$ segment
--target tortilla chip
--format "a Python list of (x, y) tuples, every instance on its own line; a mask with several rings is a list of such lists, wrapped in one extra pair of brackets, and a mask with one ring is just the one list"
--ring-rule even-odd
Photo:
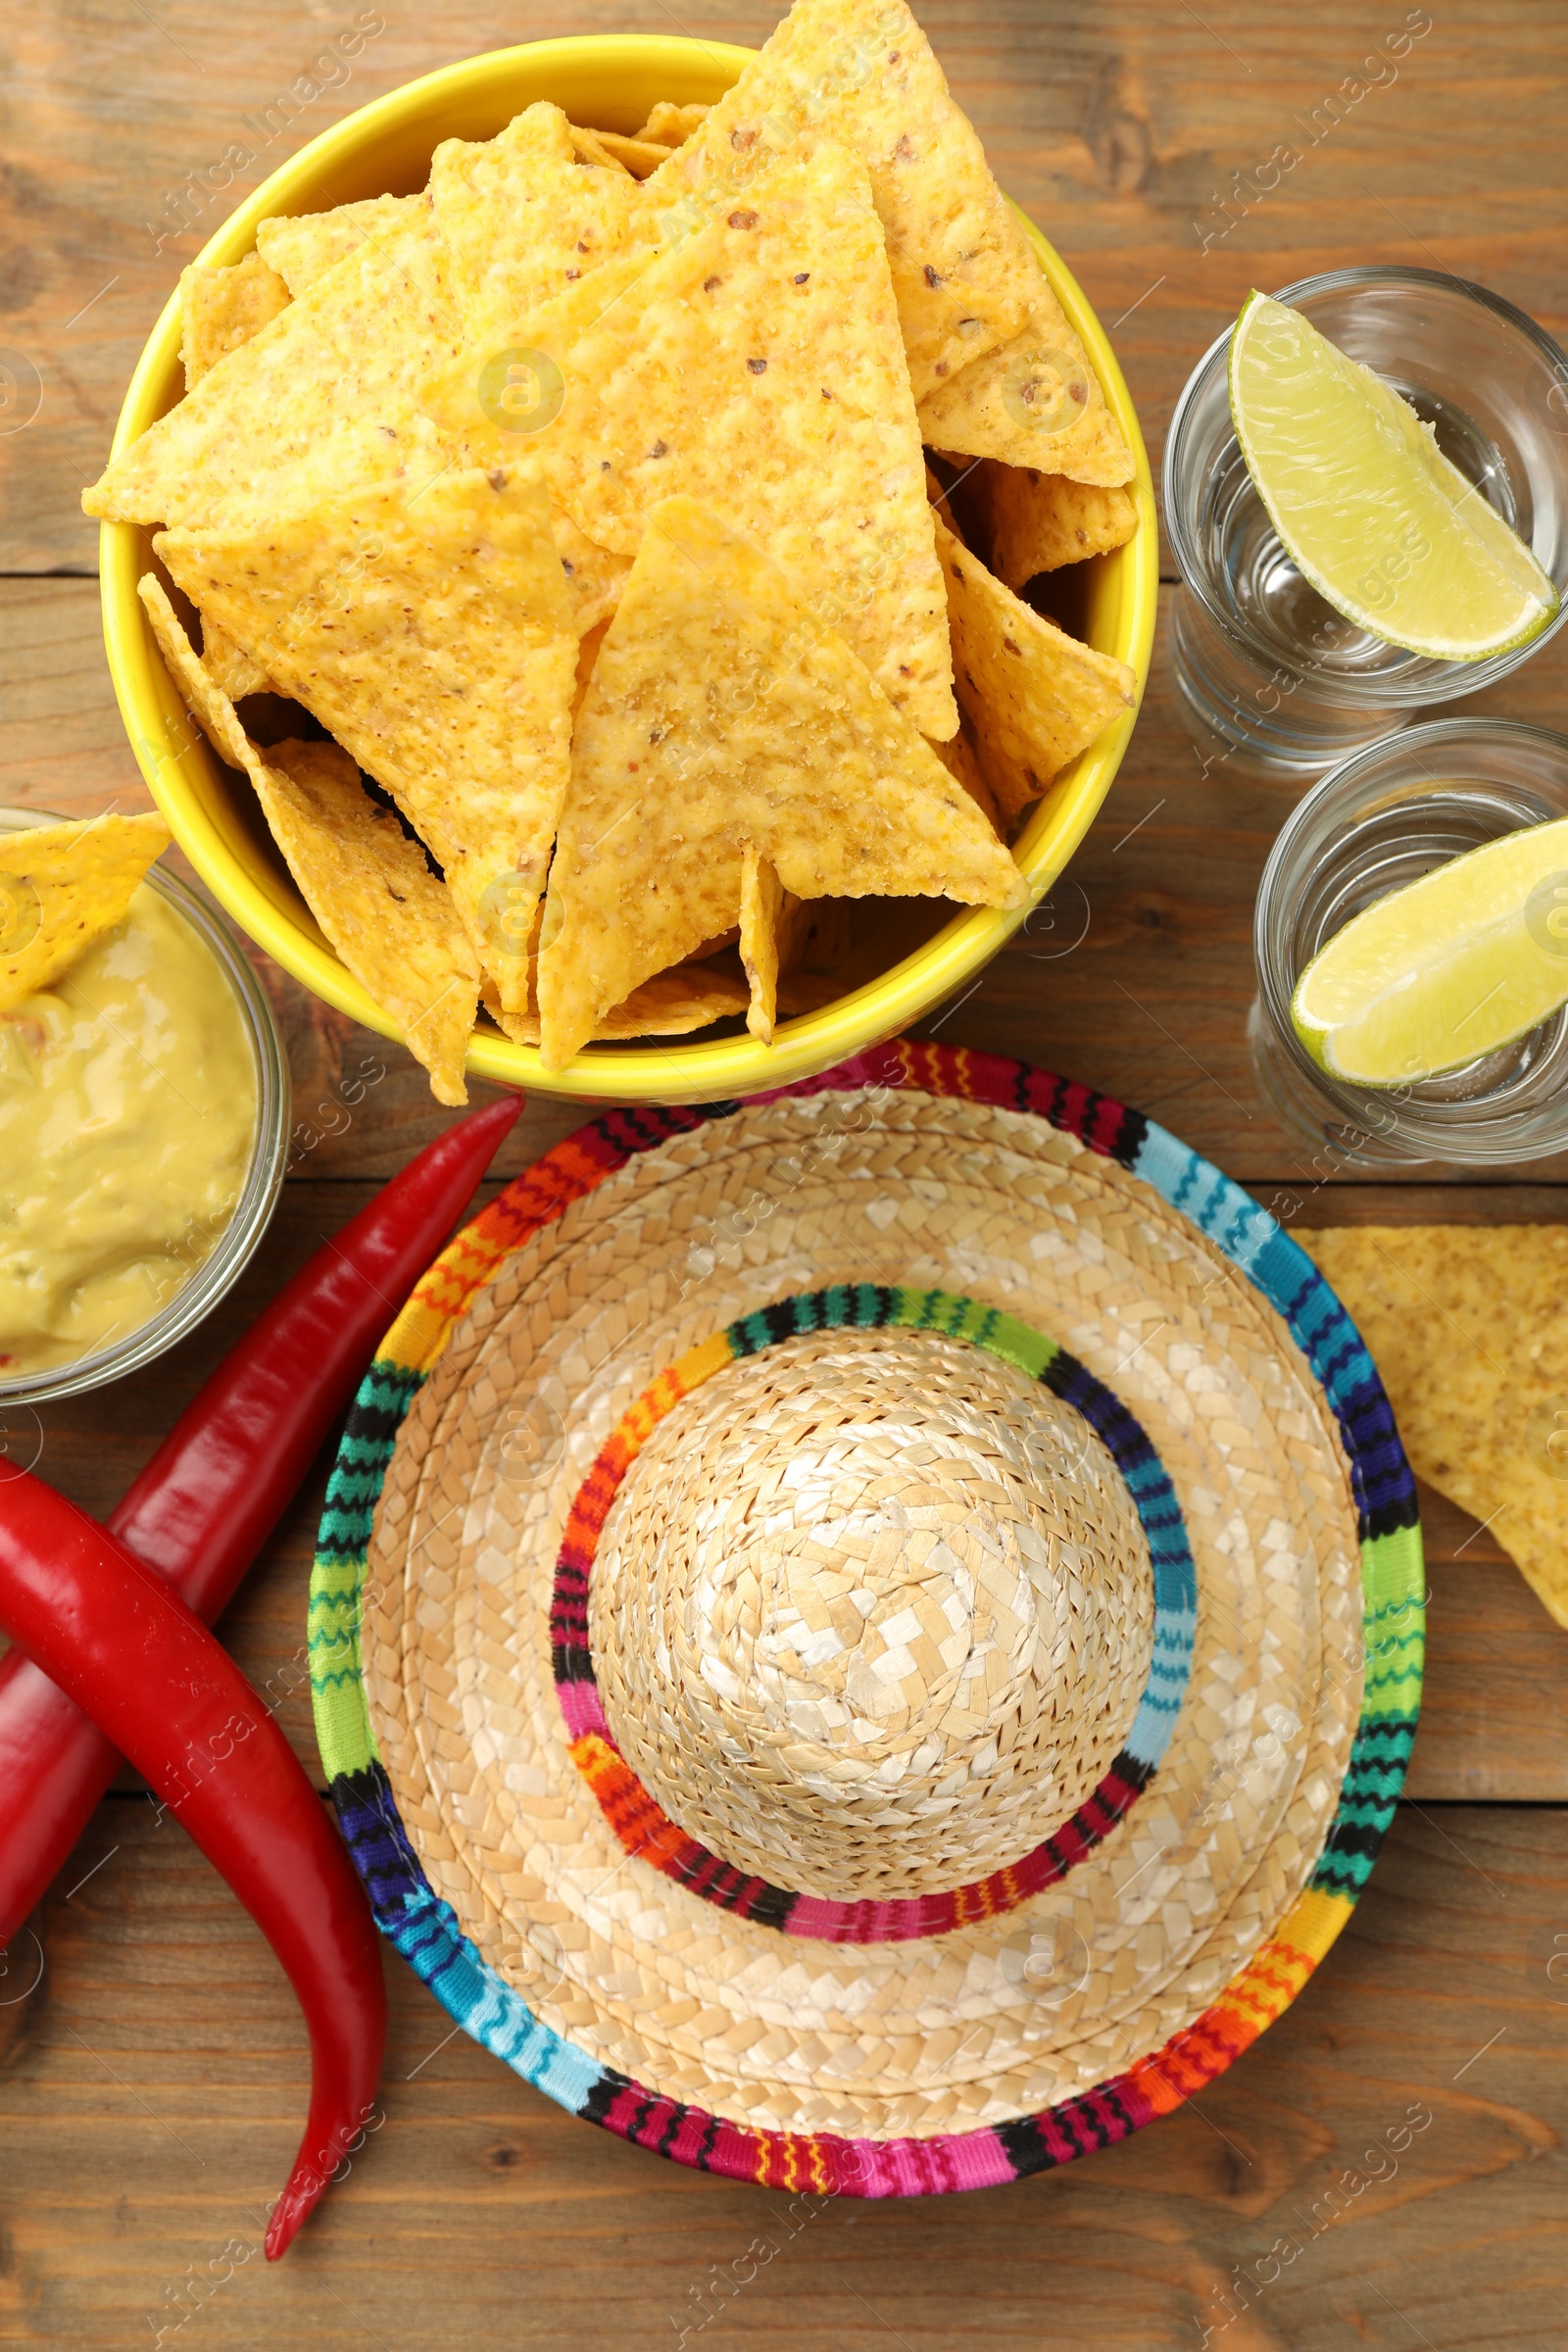
[(483, 362), (515, 343), (517, 321), (609, 261), (635, 247), (651, 249), (653, 234), (636, 185), (619, 165), (579, 163), (569, 122), (560, 108), (540, 101), (520, 114), (496, 137), (486, 142), (445, 141), (436, 149), (429, 177), (436, 221), (450, 251), (452, 284), (468, 339)]
[(450, 1105), (466, 1102), (463, 1071), (479, 984), (478, 962), (445, 883), (431, 873), (423, 852), (365, 791), (354, 760), (336, 743), (288, 742), (261, 751), (248, 737), (230, 701), (195, 653), (159, 579), (147, 573), (137, 586), (172, 673), (221, 760), (249, 774), (268, 824), (313, 915), (348, 970), (403, 1028), (410, 1050), (429, 1073), (434, 1098)]
[(572, 714), (574, 722), (586, 695), (596, 662), (609, 626), (608, 618), (579, 640), (573, 693)]
[(0, 835), (0, 1011), (9, 1010), (24, 997), (51, 987), (94, 941), (122, 917), (148, 867), (170, 844), (170, 830), (161, 815), (151, 812), (47, 825)]
[(226, 692), (195, 651), (159, 578), (150, 572), (138, 579), (138, 594), (149, 616), (164, 659), (190, 710), (195, 715), (218, 755), (229, 765), (248, 773), (254, 749)]
[(665, 199), (687, 188), (705, 204), (748, 194), (750, 174), (804, 131), (855, 147), (869, 169), (873, 197), (886, 233), (887, 250), (915, 399), (1023, 327), (1040, 279), (1039, 265), (990, 172), (977, 134), (953, 99), (928, 42), (903, 0), (799, 0), (735, 84), (650, 185)]
[(786, 156), (749, 185), (745, 202), (666, 249), (636, 275), (601, 272), (608, 308), (590, 280), (517, 328), (519, 339), (554, 358), (566, 390), (555, 418), (533, 436), (555, 499), (597, 546), (635, 556), (649, 510), (665, 495), (688, 495), (720, 510), (787, 570), (821, 619), (847, 639), (893, 702), (926, 734), (944, 738), (956, 728), (944, 607), (923, 485), (923, 465), (882, 239), (862, 166), (845, 149), (826, 145)]
[(176, 525), (269, 526), (275, 518), (311, 508), (351, 482), (363, 488), (405, 481), (416, 490), (449, 461), (427, 420), (416, 413), (417, 385), (460, 346), (442, 245), (425, 199), (365, 243), (312, 291), (294, 301), (115, 460), (82, 499), (84, 512), (114, 519)]
[[(928, 460), (925, 468), (925, 484), (928, 503), (962, 546), (968, 544), (954, 508), (952, 492), (945, 489)], [(970, 462), (960, 459), (954, 462), (961, 469)]]
[(1479, 1227), (1355, 1227), (1298, 1235), (1356, 1323), (1387, 1390), (1407, 1454), (1416, 1473), (1489, 1527), (1556, 1622), (1568, 1628), (1568, 1322), (1561, 1309), (1568, 1283), (1568, 1225), (1501, 1225)]
[(621, 170), (637, 181), (645, 180), (667, 159), (670, 151), (667, 145), (609, 131), (584, 129), (573, 125), (573, 136), (584, 159)]
[(187, 392), (226, 355), (249, 341), (288, 304), (291, 291), (281, 276), (254, 253), (235, 265), (220, 268), (192, 265), (181, 270), (180, 285), (183, 368)]
[(1137, 530), (1137, 506), (1127, 488), (1091, 486), (1059, 475), (985, 461), (976, 467), (966, 487), (989, 534), (990, 569), (1009, 587), (1019, 591), (1036, 575), (1107, 552), (1130, 541)]
[(214, 623), (203, 617), (201, 661), (210, 676), (229, 700), (236, 703), (252, 695), (273, 690), (266, 671), (239, 646)]
[(462, 1105), (467, 1099), (463, 1070), (479, 989), (479, 964), (446, 884), (430, 870), (424, 852), (366, 791), (353, 759), (336, 743), (289, 741), (270, 747), (251, 770), (267, 822), (316, 920), (347, 968), (402, 1028), (410, 1051), (428, 1072), (433, 1096), (445, 1105)]
[(631, 557), (612, 554), (593, 544), (564, 511), (552, 503), (551, 514), (552, 531), (564, 573), (573, 626), (579, 636), (587, 637), (612, 614), (631, 567)]
[(543, 489), (531, 476), (503, 470), (449, 472), (408, 502), (381, 488), (332, 501), (265, 531), (175, 531), (160, 535), (154, 547), (187, 596), (255, 653), (281, 691), (294, 697), (391, 793), (440, 864), (480, 957), (510, 1009), (527, 1009), (524, 943), (543, 883), (567, 777), (576, 643)]
[(918, 410), (922, 437), (929, 446), (957, 455), (992, 458), (1012, 466), (1064, 475), (1089, 484), (1112, 486), (1130, 482), (1136, 470), (1132, 454), (1088, 359), (1015, 219), (1011, 223), (1021, 257), (1034, 267), (1036, 285), (1023, 330), (920, 396)]
[(285, 282), (295, 299), (311, 290), (326, 272), (385, 227), (416, 216), (425, 202), (424, 196), (383, 196), (342, 205), (323, 213), (270, 219), (259, 223), (255, 234), (258, 254)]
[(956, 735), (945, 743), (932, 743), (931, 748), (983, 812), (1000, 837), (1005, 837), (995, 794), (985, 776), (970, 731), (965, 723)]
[[(688, 963), (649, 979), (603, 1018), (593, 1033), (593, 1042), (616, 1042), (651, 1036), (684, 1035), (747, 1010), (750, 992), (743, 981)], [(514, 1042), (536, 1047), (541, 1040), (538, 1013), (507, 1014), (491, 987), (487, 984), (483, 999), (486, 1009)]]
[(571, 779), (549, 881), (538, 981), (545, 1066), (559, 1068), (592, 1036), (602, 1015), (650, 975), (673, 965), (737, 920), (748, 846), (771, 862), (783, 887), (798, 897), (942, 895), (988, 906), (1021, 904), (1023, 879), (979, 811), (845, 644), (809, 612), (783, 569), (694, 500), (674, 497), (659, 504), (604, 643), (575, 727)]
[(848, 955), (852, 942), (853, 901), (829, 899), (805, 901), (785, 892), (778, 926), (779, 971), (781, 998), (785, 983), (797, 974), (826, 975), (835, 972)]
[(743, 854), (740, 905), (739, 947), (750, 993), (748, 1032), (764, 1045), (772, 1043), (780, 957), (779, 930), (785, 896), (772, 863), (748, 843)]
[(648, 248), (636, 247), (604, 262), (547, 303), (521, 317), (504, 330), (499, 352), (487, 341), (468, 344), (435, 369), (420, 391), (423, 408), (470, 464), (491, 464), (515, 459), (525, 446), (538, 450), (565, 403), (566, 382), (560, 364), (563, 353), (613, 312), (619, 325), (623, 300), (645, 273), (653, 257)]
[(1081, 644), (1023, 603), (967, 552), (938, 518), (936, 525), (938, 551), (947, 578), (956, 684), (960, 705), (972, 727), (983, 772), (1006, 825), (1043, 792), (1054, 776), (1136, 702), (1136, 677), (1129, 665)]
[(626, 167), (609, 152), (602, 140), (610, 135), (572, 123), (569, 127), (569, 138), (575, 157), (580, 164), (595, 166), (625, 175)]
[(652, 107), (648, 120), (635, 135), (638, 141), (659, 143), (668, 149), (678, 148), (692, 135), (711, 110), (708, 104), (698, 103), (683, 105), (661, 100)]

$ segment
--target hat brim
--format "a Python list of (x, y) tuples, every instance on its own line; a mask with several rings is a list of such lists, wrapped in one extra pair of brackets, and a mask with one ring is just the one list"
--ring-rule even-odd
[[(1168, 2111), (1225, 2067), (1288, 2004), (1343, 1927), (1394, 1811), (1419, 1706), (1423, 1581), (1413, 1487), (1375, 1370), (1334, 1297), (1297, 1246), (1232, 1183), (1138, 1114), (1014, 1062), (899, 1043), (854, 1066), (754, 1105), (610, 1115), (560, 1146), (468, 1227), (419, 1285), (368, 1374), (334, 1476), (313, 1588), (312, 1660), (318, 1732), (334, 1797), (382, 1927), (459, 2022), (560, 2103), (662, 2154), (735, 2177), (869, 2195), (979, 2186), (1061, 2162)], [(1118, 2019), (1098, 1983), (1079, 2040), (953, 2083), (936, 2070), (915, 2130), (898, 2130), (900, 2100), (879, 2090), (851, 2102), (810, 2082), (791, 2119), (768, 2121), (757, 2079), (725, 2081), (721, 2062), (696, 2077), (711, 2097), (690, 2097), (651, 2041), (639, 2065), (637, 2016), (582, 1975), (538, 1996), (539, 1952), (517, 1953), (497, 1923), (559, 1911), (519, 1852), (507, 1889), (507, 1840), (465, 1755), (462, 1789), (425, 1733), (453, 1698), (396, 1690), (410, 1603), (381, 1571), (365, 1615), (370, 1692), (359, 1646), (373, 1521), (383, 1562), (422, 1544), (424, 1565), (452, 1539), (438, 1536), (442, 1413), (493, 1399), (501, 1360), (474, 1329), (539, 1319), (596, 1195), (677, 1228), (732, 1141), (748, 1134), (767, 1161), (808, 1114), (852, 1088), (852, 1153), (873, 1152), (878, 1134), (939, 1127), (939, 1102), (977, 1104), (962, 1135), (936, 1141), (957, 1166), (1036, 1135), (1055, 1182), (1102, 1197), (1150, 1237), (1151, 1286), (1164, 1257), (1212, 1273), (1183, 1307), (1196, 1333), (1220, 1298), (1234, 1355), (1271, 1352), (1269, 1378), (1298, 1384), (1288, 1447), (1309, 1466), (1324, 1526), (1338, 1506), (1356, 1558), (1352, 1592), (1335, 1584), (1332, 1530), (1303, 1539), (1309, 1616), (1280, 1689), (1317, 1677), (1298, 1754), (1227, 1833), (1222, 1932), (1170, 1934), (1180, 1881), (1160, 1892), (1159, 1819), (1145, 1824), (1152, 1906), (1137, 1933), (1166, 1936), (1149, 1980)], [(577, 1461), (687, 1328), (666, 1298), (651, 1344), (563, 1399)], [(759, 1303), (776, 1292), (765, 1238), (726, 1271), (714, 1257), (715, 1293)], [(522, 1698), (514, 1762), (563, 1772), (561, 1728)], [(711, 1984), (744, 1974), (760, 1927), (724, 1922)], [(1365, 1646), (1348, 1716), (1346, 1673), (1324, 1676), (1326, 1639)], [(1107, 1839), (1101, 1906), (1148, 1867)], [(1026, 2108), (1005, 2098), (1050, 2062), (1068, 2093)], [(945, 1953), (905, 1948), (929, 2019)], [(887, 1955), (870, 1955), (882, 2015), (906, 1995)], [(702, 1335), (706, 1275), (679, 1306)], [(552, 1782), (551, 1806), (572, 1802), (564, 1784)], [(420, 1603), (439, 1617), (443, 1600), (427, 1587)]]

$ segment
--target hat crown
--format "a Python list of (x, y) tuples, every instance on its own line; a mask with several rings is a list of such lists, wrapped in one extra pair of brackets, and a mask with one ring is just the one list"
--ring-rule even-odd
[(1072, 1410), (1013, 1366), (933, 1332), (817, 1332), (727, 1369), (668, 1414), (629, 1471), (608, 1523), (590, 1598), (591, 1640), (607, 1717), (622, 1752), (671, 1819), (738, 1868), (801, 1891), (845, 1899), (882, 1899), (946, 1889), (1011, 1861), (1070, 1817), (1119, 1749), (1149, 1668), (1154, 1605), (1147, 1545), (1122, 1481), (1098, 1438)]

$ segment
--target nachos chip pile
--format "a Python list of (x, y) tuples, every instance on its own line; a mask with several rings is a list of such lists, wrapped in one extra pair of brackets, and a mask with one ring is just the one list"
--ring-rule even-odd
[(558, 1069), (596, 1038), (681, 1034), (737, 1015), (764, 1042), (781, 1013), (825, 1001), (850, 947), (849, 901), (914, 897), (1015, 907), (1026, 892), (1007, 842), (1026, 807), (1134, 700), (1134, 673), (1056, 627), (1024, 595), (1036, 576), (1121, 545), (1134, 533), (1133, 458), (1031, 245), (904, 0), (802, 0), (716, 106), (660, 103), (629, 136), (533, 104), (491, 139), (439, 145), (426, 188), (261, 223), (253, 256), (182, 278), (186, 395), (84, 494), (89, 514), (157, 528), (142, 597), (171, 671), (220, 758), (249, 776), (261, 811), (325, 939), (406, 1037), (441, 1102), (458, 1102), (476, 1010)]

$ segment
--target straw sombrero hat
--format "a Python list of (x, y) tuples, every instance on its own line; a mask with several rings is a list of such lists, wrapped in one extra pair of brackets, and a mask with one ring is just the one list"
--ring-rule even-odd
[(566, 2108), (677, 2161), (766, 2183), (874, 2195), (983, 2186), (1055, 2164), (1127, 2133), (1211, 2081), (1289, 2004), (1346, 1922), (1393, 1815), (1420, 1702), (1423, 1574), (1413, 1486), (1375, 1369), (1334, 1296), (1293, 1241), (1236, 1186), (1135, 1112), (1015, 1062), (899, 1042), (814, 1082), (740, 1104), (611, 1112), (549, 1152), (466, 1228), (418, 1285), (363, 1386), (330, 1486), (313, 1590), (311, 1652), (318, 1737), (342, 1823), (385, 1932), (466, 2030)]

